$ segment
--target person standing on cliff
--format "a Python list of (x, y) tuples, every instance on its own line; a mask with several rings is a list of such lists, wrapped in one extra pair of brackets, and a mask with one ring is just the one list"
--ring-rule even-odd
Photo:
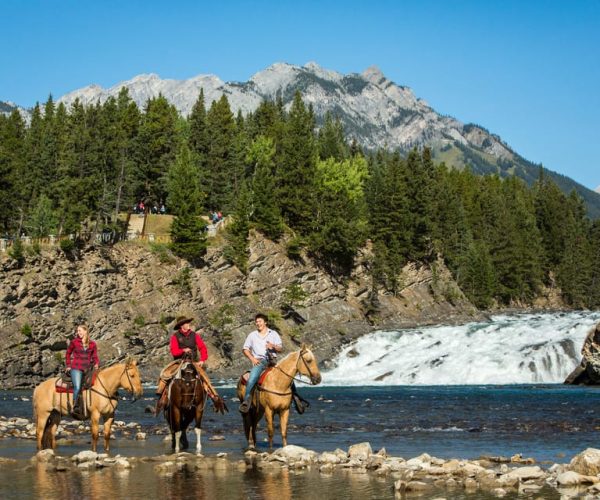
[[(263, 314), (260, 313), (255, 316), (255, 324), (257, 328), (248, 335), (243, 346), (243, 354), (249, 359), (252, 364), (252, 368), (246, 386), (244, 401), (240, 404), (239, 411), (246, 414), (250, 408), (252, 391), (256, 385), (262, 373), (271, 361), (274, 363), (278, 352), (281, 352), (283, 347), (281, 339), (277, 331), (268, 328), (267, 324), (268, 318)], [(309, 405), (308, 401), (301, 398), (297, 392), (296, 387), (293, 381), (291, 387), (293, 401), (297, 412), (302, 414)]]
[(165, 389), (170, 381), (175, 375), (181, 366), (182, 362), (187, 360), (192, 363), (199, 377), (202, 380), (210, 398), (214, 400), (218, 395), (204, 369), (204, 365), (208, 357), (208, 351), (206, 346), (200, 335), (191, 329), (191, 323), (194, 319), (184, 316), (179, 316), (176, 320), (174, 327), (175, 331), (170, 339), (170, 351), (174, 360), (165, 367), (161, 372), (156, 392), (158, 399), (155, 411), (156, 416), (165, 405), (167, 401)]
[(72, 412), (73, 416), (78, 417), (82, 414), (79, 398), (84, 373), (92, 367), (97, 370), (99, 366), (99, 361), (96, 343), (89, 338), (89, 328), (85, 325), (81, 324), (76, 327), (76, 336), (71, 341), (67, 349), (65, 363), (66, 361), (66, 371), (70, 374), (73, 386), (73, 408)]

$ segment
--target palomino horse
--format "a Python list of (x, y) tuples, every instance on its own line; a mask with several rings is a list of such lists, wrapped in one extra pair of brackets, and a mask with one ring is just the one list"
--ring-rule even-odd
[[(265, 377), (261, 386), (257, 387), (252, 398), (252, 404), (248, 413), (242, 414), (244, 422), (244, 429), (249, 448), (254, 448), (256, 444), (256, 427), (264, 415), (266, 420), (269, 443), (269, 448), (272, 448), (274, 429), (274, 415), (279, 414), (283, 447), (287, 445), (287, 430), (289, 415), (289, 411), (292, 399), (291, 385), (298, 373), (309, 377), (311, 384), (315, 385), (321, 383), (321, 376), (315, 356), (307, 346), (303, 345), (300, 350), (290, 353), (277, 364)], [(237, 388), (238, 399), (243, 402), (246, 386), (239, 380)]]
[[(94, 386), (89, 390), (82, 391), (82, 395), (87, 403), (87, 412), (91, 421), (92, 450), (96, 452), (99, 433), (99, 419), (103, 417), (104, 427), (104, 450), (108, 453), (111, 429), (118, 400), (116, 396), (118, 389), (122, 388), (134, 394), (136, 398), (143, 394), (140, 376), (135, 360), (127, 360), (127, 362), (113, 365), (103, 369), (98, 372)], [(62, 415), (69, 415), (68, 400), (72, 407), (72, 395), (57, 393), (55, 389), (57, 378), (52, 378), (43, 382), (36, 387), (33, 394), (33, 409), (37, 443), (38, 450), (48, 448), (56, 449), (56, 430)]]
[(164, 410), (165, 417), (169, 425), (172, 438), (172, 448), (175, 453), (179, 453), (180, 449), (187, 449), (189, 445), (186, 433), (189, 423), (195, 422), (196, 446), (196, 453), (201, 454), (201, 425), (203, 414), (207, 399), (210, 395), (213, 402), (215, 412), (223, 413), (228, 410), (224, 402), (211, 385), (206, 389), (204, 380), (196, 371), (192, 363), (183, 361), (180, 371), (180, 376), (173, 379), (167, 389), (169, 393), (169, 401)]

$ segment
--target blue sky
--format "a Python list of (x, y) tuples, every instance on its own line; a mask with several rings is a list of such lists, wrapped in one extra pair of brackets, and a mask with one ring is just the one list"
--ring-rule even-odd
[(482, 125), (500, 136), (524, 157), (568, 176), (592, 189), (600, 185), (600, 126), (600, 0), (444, 1), (440, 0), (388, 1), (288, 1), (96, 0), (0, 0), (0, 99), (27, 106), (93, 83), (107, 87), (141, 73), (157, 73), (163, 78), (185, 79), (200, 74), (214, 73), (224, 80), (243, 81), (276, 61), (302, 65), (310, 61), (343, 73), (360, 72), (372, 65), (378, 65), (388, 78), (410, 88), (439, 112)]

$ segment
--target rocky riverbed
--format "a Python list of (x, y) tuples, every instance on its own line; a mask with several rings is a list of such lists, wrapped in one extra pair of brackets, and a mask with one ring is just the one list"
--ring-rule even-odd
[[(331, 478), (346, 482), (348, 477), (366, 476), (377, 479), (377, 491), (385, 491), (390, 498), (413, 494), (442, 497), (478, 495), (493, 497), (520, 495), (533, 495), (544, 498), (559, 497), (564, 498), (579, 497), (594, 498), (600, 495), (600, 450), (591, 448), (584, 450), (566, 463), (551, 463), (537, 464), (534, 458), (523, 457), (519, 454), (511, 457), (485, 456), (475, 460), (454, 459), (446, 460), (433, 457), (426, 453), (410, 458), (391, 456), (383, 448), (375, 452), (367, 442), (353, 445), (346, 450), (339, 449), (318, 453), (299, 446), (290, 445), (268, 452), (247, 451), (242, 455), (219, 453), (213, 456), (205, 456), (186, 452), (151, 456), (116, 456), (88, 451), (81, 451), (71, 456), (64, 456), (51, 450), (37, 452), (28, 462), (7, 458), (0, 459), (0, 476), (15, 467), (36, 472), (37, 477), (51, 482), (47, 475), (70, 478), (83, 474), (90, 481), (89, 474), (101, 474), (108, 469), (119, 471), (121, 481), (131, 481), (134, 486), (140, 479), (134, 480), (136, 472), (164, 478), (203, 476), (205, 480), (213, 475), (224, 477), (235, 477), (252, 471), (260, 475), (268, 475), (274, 482), (288, 480), (288, 474), (317, 474), (323, 480)], [(33, 424), (27, 419), (0, 417), (0, 438), (34, 439)], [(144, 440), (147, 434), (139, 431), (139, 424), (116, 422), (114, 427), (121, 439)], [(75, 422), (66, 422), (61, 425), (59, 445), (70, 437), (87, 432), (86, 425)], [(328, 498), (337, 498), (334, 491)]]

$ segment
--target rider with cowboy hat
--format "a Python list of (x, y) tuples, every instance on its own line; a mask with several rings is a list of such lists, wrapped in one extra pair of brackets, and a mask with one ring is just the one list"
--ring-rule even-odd
[(169, 382), (175, 375), (181, 366), (183, 361), (187, 360), (193, 364), (199, 376), (214, 394), (216, 393), (203, 369), (204, 364), (208, 357), (208, 352), (205, 344), (200, 335), (191, 329), (191, 324), (193, 318), (186, 316), (178, 316), (173, 329), (175, 330), (170, 339), (170, 351), (174, 360), (165, 367), (161, 372), (156, 392), (158, 399), (155, 411), (156, 415), (166, 403), (166, 398), (162, 397)]

